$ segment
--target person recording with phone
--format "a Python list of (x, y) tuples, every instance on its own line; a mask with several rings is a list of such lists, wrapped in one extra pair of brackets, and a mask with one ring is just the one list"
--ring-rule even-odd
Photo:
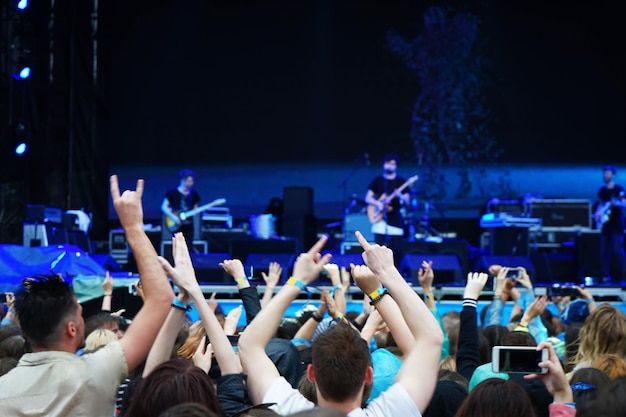
[(603, 283), (614, 283), (618, 284), (623, 280), (624, 258), (624, 242), (623, 238), (625, 225), (624, 223), (623, 208), (626, 207), (626, 196), (625, 189), (621, 186), (615, 183), (615, 178), (617, 171), (615, 167), (611, 165), (607, 165), (603, 167), (603, 179), (605, 184), (599, 190), (597, 194), (598, 200), (597, 207), (594, 214), (594, 219), (596, 223), (596, 228), (601, 229), (600, 242), (600, 257), (602, 269), (602, 279)]

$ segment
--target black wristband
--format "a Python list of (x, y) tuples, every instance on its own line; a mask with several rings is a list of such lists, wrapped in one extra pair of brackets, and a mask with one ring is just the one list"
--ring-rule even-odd
[(316, 312), (313, 312), (311, 317), (317, 322), (321, 322), (323, 318)]

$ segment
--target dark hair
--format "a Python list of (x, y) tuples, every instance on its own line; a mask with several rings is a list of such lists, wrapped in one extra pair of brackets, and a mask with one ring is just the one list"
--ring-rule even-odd
[(482, 330), (482, 334), (486, 337), (487, 341), (487, 347), (486, 345), (487, 352), (489, 359), (487, 362), (491, 362), (491, 350), (493, 346), (500, 345), (501, 343), (500, 341), (503, 335), (507, 334), (510, 332), (508, 328), (504, 326), (500, 325), (489, 325)]
[(465, 389), (465, 391), (469, 391), (468, 389), (469, 381), (464, 376), (457, 372), (444, 369), (438, 370), (438, 380), (440, 381), (447, 380), (455, 382)]
[(610, 171), (615, 175), (617, 172), (616, 167), (612, 165), (607, 165), (603, 166), (603, 171)]
[(99, 328), (106, 328), (111, 327), (107, 325), (117, 324), (119, 328), (119, 318), (114, 316), (109, 312), (105, 311), (101, 311), (89, 317), (85, 321), (85, 337), (89, 336), (92, 332)]
[(383, 161), (386, 162), (394, 160), (396, 163), (399, 163), (399, 156), (395, 153), (388, 153), (383, 157)]
[(573, 373), (571, 377), (570, 382), (573, 394), (574, 402), (578, 408), (592, 396), (594, 395), (597, 390), (608, 384), (611, 380), (605, 373), (598, 369), (594, 368), (581, 368)]
[(34, 347), (48, 348), (59, 341), (62, 336), (60, 329), (63, 320), (69, 316), (75, 316), (77, 312), (77, 301), (68, 283), (59, 275), (51, 273), (49, 274), (40, 274), (24, 279), (16, 292), (15, 305), (16, 314), (23, 331)]
[(312, 363), (314, 367), (315, 379), (318, 390), (318, 395), (327, 400), (340, 401), (356, 397), (361, 391), (366, 371), (371, 364), (371, 359), (367, 343), (361, 338), (359, 333), (346, 324), (339, 323), (316, 337), (312, 344)]
[(526, 391), (518, 383), (511, 381), (506, 381), (499, 378), (489, 378), (478, 384), (471, 392), (461, 405), (454, 417), (462, 417), (468, 416), (477, 417), (499, 417), (503, 416), (512, 417), (535, 417), (536, 415), (531, 401)]
[(216, 417), (218, 416), (215, 412), (210, 410), (202, 404), (189, 402), (191, 403), (184, 403), (176, 405), (159, 414), (159, 417)]
[(289, 417), (346, 417), (346, 414), (339, 410), (332, 408), (316, 408), (308, 410), (302, 411), (287, 415)]
[(172, 359), (159, 365), (145, 378), (139, 384), (133, 395), (130, 406), (127, 411), (126, 415), (134, 417), (149, 417), (158, 416), (160, 412), (179, 404), (191, 402), (200, 403), (219, 416), (224, 415), (211, 380), (205, 372), (186, 359)]
[(0, 357), (13, 357), (18, 361), (25, 352), (26, 345), (26, 341), (22, 335), (15, 335), (4, 339), (0, 343)]
[(179, 172), (179, 179), (182, 180), (183, 180), (189, 177), (195, 177), (195, 175), (194, 171), (188, 169), (184, 169)]
[(599, 416), (606, 417), (623, 417), (626, 406), (626, 395), (623, 394), (626, 392), (626, 376), (615, 379), (600, 389), (587, 401), (578, 408), (576, 412), (576, 417), (595, 417)]
[(12, 357), (2, 357), (4, 358), (0, 358), (0, 376), (2, 376), (17, 366), (18, 360)]
[(504, 346), (519, 346), (536, 347), (537, 345), (536, 341), (533, 336), (529, 333), (524, 331), (512, 331), (502, 336), (500, 340), (500, 344)]

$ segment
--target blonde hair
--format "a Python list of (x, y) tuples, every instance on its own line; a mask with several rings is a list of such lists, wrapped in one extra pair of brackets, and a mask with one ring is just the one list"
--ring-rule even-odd
[(85, 341), (85, 348), (84, 353), (90, 353), (94, 352), (103, 347), (109, 343), (118, 340), (117, 335), (113, 332), (107, 329), (103, 328), (98, 328), (89, 334)]
[(607, 374), (610, 379), (615, 379), (622, 376), (626, 376), (626, 360), (618, 355), (612, 354), (606, 354), (597, 358), (592, 362), (590, 367), (598, 369)]
[(176, 352), (179, 357), (184, 358), (190, 360), (195, 353), (201, 340), (206, 334), (204, 327), (201, 322), (197, 326), (196, 322), (189, 330), (189, 335), (187, 339), (183, 344)]
[(447, 370), (455, 372), (457, 372), (456, 359), (454, 356), (449, 355), (440, 361), (439, 368), (439, 370)]
[(604, 303), (597, 307), (587, 318), (580, 331), (579, 337), (580, 343), (575, 362), (582, 365), (588, 365), (593, 361), (603, 355), (608, 354), (615, 354), (623, 358), (626, 357), (626, 314), (610, 304)]

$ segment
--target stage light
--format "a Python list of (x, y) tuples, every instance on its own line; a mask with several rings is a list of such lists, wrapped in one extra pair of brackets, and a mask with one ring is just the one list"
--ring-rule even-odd
[(19, 0), (17, 4), (17, 8), (20, 10), (25, 10), (28, 6), (28, 0)]
[(31, 70), (30, 67), (26, 66), (19, 71), (19, 78), (21, 79), (25, 79), (29, 78)]
[(23, 155), (26, 151), (27, 150), (27, 146), (25, 142), (22, 142), (18, 144), (15, 149), (15, 154), (19, 155)]

